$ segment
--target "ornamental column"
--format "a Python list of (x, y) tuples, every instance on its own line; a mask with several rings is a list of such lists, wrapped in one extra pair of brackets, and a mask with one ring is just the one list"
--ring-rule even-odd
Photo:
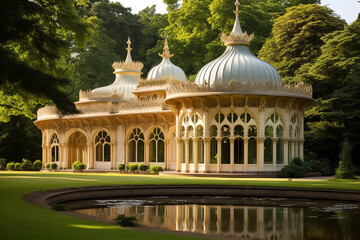
[(302, 159), (304, 159), (304, 139), (300, 139), (302, 140), (299, 140), (299, 157)]
[(171, 155), (171, 139), (168, 139), (164, 141), (165, 147), (165, 151), (164, 155), (165, 159), (164, 158), (165, 165), (164, 163), (165, 167), (165, 171), (166, 170), (170, 169)]
[(181, 165), (182, 151), (181, 140), (180, 138), (176, 138), (176, 172), (181, 172)]
[(64, 166), (63, 164), (63, 169), (68, 169), (68, 163), (69, 159), (68, 161), (69, 156), (68, 155), (68, 144), (66, 143), (62, 144), (64, 145), (64, 151), (63, 158), (64, 164), (63, 162)]
[(87, 152), (86, 156), (87, 154), (86, 159), (87, 157), (86, 161), (86, 165), (87, 169), (91, 169), (92, 155), (91, 157), (92, 153), (91, 155), (92, 151), (91, 152), (92, 144), (93, 143), (88, 142), (90, 143), (86, 143), (87, 149), (86, 154)]
[(194, 173), (198, 173), (198, 145), (199, 139), (200, 138), (196, 137), (194, 138), (193, 139), (193, 150), (194, 166)]
[(145, 159), (145, 164), (149, 164), (150, 160), (149, 147), (149, 143), (148, 138), (145, 142), (145, 157), (144, 161)]
[(289, 155), (288, 157), (289, 149), (289, 140), (287, 139), (283, 139), (284, 147), (284, 165), (288, 165), (289, 161)]
[(276, 147), (278, 139), (277, 138), (273, 138), (275, 139), (272, 139), (273, 145), (273, 171), (276, 171), (277, 152), (275, 151), (277, 150)]
[(41, 145), (42, 149), (42, 168), (45, 169), (46, 165), (47, 158), (46, 145), (47, 144), (43, 144)]
[(128, 152), (129, 152), (127, 148), (127, 142), (125, 139), (124, 144), (124, 164), (127, 165), (128, 163)]
[(113, 155), (113, 162), (112, 169), (117, 169), (116, 162), (117, 164), (117, 141), (114, 141), (113, 144), (112, 148), (113, 150), (112, 149)]
[(257, 149), (258, 152), (257, 157), (257, 167), (258, 171), (263, 171), (264, 165), (264, 142), (265, 138), (257, 138), (257, 146), (258, 144)]
[(222, 155), (221, 150), (221, 142), (222, 138), (216, 138), (217, 142), (217, 149), (218, 147), (217, 151), (218, 149), (217, 154), (217, 173), (220, 173), (221, 169), (221, 153)]
[(204, 173), (205, 173), (209, 172), (210, 158), (210, 139), (208, 138), (203, 138), (204, 142)]
[(189, 139), (187, 138), (183, 139), (185, 140), (185, 172), (189, 172)]
[(234, 172), (234, 145), (235, 137), (230, 137), (230, 169), (231, 167), (230, 172)]
[(248, 158), (248, 143), (249, 137), (248, 139), (247, 137), (243, 139), (244, 143), (244, 167), (243, 171), (246, 172), (247, 172)]
[(291, 161), (294, 157), (295, 159), (295, 144), (296, 144), (295, 140), (291, 140), (291, 159), (290, 159)]

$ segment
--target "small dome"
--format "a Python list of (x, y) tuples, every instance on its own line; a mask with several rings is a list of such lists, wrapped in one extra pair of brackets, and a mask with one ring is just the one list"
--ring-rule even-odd
[(186, 76), (183, 70), (179, 67), (173, 64), (170, 59), (173, 55), (174, 54), (170, 54), (168, 45), (167, 36), (165, 38), (164, 50), (163, 54), (159, 54), (163, 59), (161, 63), (151, 69), (147, 77), (147, 80), (159, 80), (171, 78), (172, 79), (186, 82)]
[(251, 53), (249, 49), (250, 43), (254, 36), (242, 31), (239, 20), (239, 2), (236, 0), (236, 11), (234, 11), (236, 17), (233, 29), (230, 35), (222, 34), (221, 38), (227, 47), (225, 51), (221, 56), (207, 64), (199, 71), (194, 82), (198, 85), (213, 85), (219, 83), (229, 83), (233, 80), (238, 82), (263, 83), (268, 82), (275, 85), (281, 85), (282, 83), (280, 75), (275, 68), (268, 63), (258, 58)]

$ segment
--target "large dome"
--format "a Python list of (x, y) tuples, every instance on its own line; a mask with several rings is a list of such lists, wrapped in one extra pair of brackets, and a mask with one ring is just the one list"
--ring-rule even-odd
[(161, 63), (151, 69), (147, 77), (148, 80), (155, 80), (172, 79), (186, 82), (186, 76), (183, 70), (179, 67), (173, 64), (170, 59), (173, 55), (174, 54), (170, 54), (168, 45), (167, 36), (165, 38), (164, 50), (163, 54), (159, 54), (163, 59)]
[(236, 17), (233, 29), (229, 36), (222, 34), (221, 38), (227, 47), (225, 51), (221, 56), (207, 64), (198, 72), (195, 82), (198, 85), (212, 85), (220, 83), (229, 83), (233, 80), (240, 82), (248, 82), (257, 84), (268, 82), (275, 85), (281, 85), (282, 83), (280, 76), (276, 69), (268, 63), (258, 58), (251, 53), (249, 49), (250, 41), (254, 38), (254, 34), (248, 35), (247, 32), (243, 33), (240, 26), (239, 17), (238, 4), (237, 6)]

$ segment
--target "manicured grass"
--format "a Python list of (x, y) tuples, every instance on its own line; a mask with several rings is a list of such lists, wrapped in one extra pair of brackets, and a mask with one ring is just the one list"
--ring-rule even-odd
[(101, 185), (128, 185), (161, 184), (165, 185), (194, 184), (237, 185), (268, 186), (291, 187), (322, 188), (360, 190), (360, 180), (328, 180), (330, 181), (296, 179), (289, 181), (286, 179), (246, 179), (224, 178), (209, 178), (170, 176), (103, 174), (59, 173), (10, 172), (0, 172), (0, 239), (4, 239), (8, 240), (19, 239), (35, 240), (50, 239), (54, 240), (59, 239), (93, 240), (122, 239), (126, 240), (135, 239), (170, 239), (174, 240), (181, 239), (196, 239), (191, 237), (179, 236), (171, 236), (163, 234), (140, 231), (127, 229), (116, 226), (111, 226), (67, 216), (55, 211), (32, 205), (23, 201), (22, 198), (26, 195), (33, 192), (59, 188), (75, 187)]

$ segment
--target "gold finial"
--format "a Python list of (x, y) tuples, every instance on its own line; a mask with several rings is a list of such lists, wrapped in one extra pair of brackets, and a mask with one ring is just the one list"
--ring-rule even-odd
[(128, 38), (128, 42), (127, 40), (128, 48), (125, 49), (128, 51), (128, 52), (132, 50), (131, 45), (131, 41), (129, 36)]
[(127, 56), (125, 62), (128, 63), (132, 63), (131, 52), (132, 48), (131, 47), (131, 41), (129, 36), (128, 38), (128, 42), (127, 40), (128, 47), (126, 48), (127, 52)]
[(165, 31), (165, 41), (163, 50), (164, 50), (162, 54), (159, 53), (159, 57), (160, 56), (164, 58), (169, 58), (173, 56), (173, 54), (170, 54), (168, 43), (167, 36), (168, 38), (168, 36)]
[(238, 16), (239, 16), (240, 11), (239, 10), (239, 6), (240, 4), (238, 0), (236, 0), (235, 4), (234, 4), (236, 7), (236, 11), (234, 11), (235, 15)]

